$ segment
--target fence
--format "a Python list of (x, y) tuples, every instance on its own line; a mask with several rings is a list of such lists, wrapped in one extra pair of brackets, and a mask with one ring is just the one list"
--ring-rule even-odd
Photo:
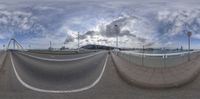
[(175, 53), (163, 54), (152, 54), (140, 53), (124, 52), (114, 52), (116, 55), (123, 58), (131, 63), (138, 65), (141, 65), (151, 67), (167, 67), (174, 66), (182, 64), (186, 62), (188, 62), (189, 56), (191, 60), (197, 57), (200, 53), (200, 51), (190, 51), (190, 53), (186, 52)]

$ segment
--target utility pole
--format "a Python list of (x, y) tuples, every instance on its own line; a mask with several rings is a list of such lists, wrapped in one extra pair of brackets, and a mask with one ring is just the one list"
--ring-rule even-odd
[(96, 37), (96, 40), (95, 45), (97, 51), (98, 45), (98, 37)]
[(142, 47), (143, 50), (142, 60), (142, 64), (144, 67), (144, 45), (142, 46), (143, 48)]
[(80, 45), (79, 46), (80, 43), (79, 38), (80, 40), (79, 35), (79, 31), (78, 33), (78, 39), (77, 37), (78, 41), (78, 51), (79, 53), (79, 49)]
[(188, 38), (188, 61), (190, 61), (190, 39), (192, 35), (192, 32), (188, 32), (187, 34)]
[(119, 29), (118, 25), (115, 25), (116, 37), (116, 48), (118, 48), (118, 41)]
[(49, 44), (50, 44), (49, 47), (50, 45), (49, 50), (52, 50), (52, 45), (51, 40)]

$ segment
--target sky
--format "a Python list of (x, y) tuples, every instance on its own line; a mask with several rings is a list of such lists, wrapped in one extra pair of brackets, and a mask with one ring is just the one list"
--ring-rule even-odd
[(160, 48), (180, 48), (182, 45), (186, 50), (187, 46), (187, 32), (192, 32), (191, 41), (191, 48), (198, 49), (200, 48), (200, 1), (196, 0), (133, 0), (85, 0), (11, 0), (0, 0), (0, 48), (8, 44), (9, 39), (14, 38), (25, 48), (48, 48), (50, 40), (52, 43), (52, 47), (59, 48), (63, 46), (71, 48), (77, 48), (77, 37), (79, 33), (81, 47), (88, 44), (94, 44), (112, 46), (116, 46), (116, 37), (119, 36), (119, 47), (133, 48), (138, 47), (139, 48), (143, 46), (147, 48), (151, 47)]

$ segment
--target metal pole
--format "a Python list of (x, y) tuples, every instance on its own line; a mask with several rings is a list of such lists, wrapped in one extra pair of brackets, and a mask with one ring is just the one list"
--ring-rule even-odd
[(118, 33), (117, 35), (117, 44), (116, 45), (118, 49)]
[(190, 61), (190, 37), (188, 37), (188, 61)]
[(116, 33), (116, 48), (118, 48), (118, 33), (119, 35), (118, 25), (115, 25)]
[(144, 67), (144, 44), (143, 46), (143, 51), (142, 60), (142, 64)]
[(189, 32), (187, 33), (188, 37), (188, 61), (192, 60), (190, 58), (190, 38), (192, 34), (192, 32)]
[(52, 45), (51, 40), (49, 44), (50, 44), (49, 47), (50, 52), (52, 49)]
[(49, 48), (51, 48), (51, 40), (49, 43)]
[(78, 34), (78, 53), (79, 51), (79, 46), (80, 48), (79, 43), (80, 45), (79, 36), (79, 31)]
[(96, 38), (97, 42), (95, 42), (95, 47), (97, 51), (98, 40), (97, 36)]
[(166, 49), (164, 47), (164, 58), (163, 56), (164, 60), (164, 67), (166, 67), (166, 58), (167, 60), (166, 53)]

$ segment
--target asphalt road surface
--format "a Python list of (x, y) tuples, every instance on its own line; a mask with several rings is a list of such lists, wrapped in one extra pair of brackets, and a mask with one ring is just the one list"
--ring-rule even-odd
[(13, 52), (12, 55), (13, 63), (16, 70), (20, 77), (29, 85), (33, 86), (37, 88), (49, 90), (70, 90), (82, 88), (91, 84), (98, 78), (102, 71), (103, 70), (104, 64), (106, 57), (106, 52), (102, 52), (102, 54), (97, 54), (96, 56), (78, 60), (65, 62), (65, 61), (58, 62), (52, 61), (48, 61), (30, 58), (25, 55), (21, 55), (20, 53)]
[(23, 52), (26, 54), (32, 55), (45, 58), (56, 59), (68, 59), (82, 57), (89, 55), (91, 55), (95, 53), (96, 52), (90, 52), (78, 54), (66, 55), (61, 55), (49, 54), (45, 54), (33, 52)]
[[(181, 87), (176, 88), (162, 89), (152, 89), (142, 88), (132, 85), (130, 85), (121, 79), (118, 75), (112, 60), (109, 55), (107, 62), (106, 61), (107, 53), (103, 52), (92, 57), (72, 62), (60, 62), (59, 64), (49, 61), (40, 60), (36, 59), (14, 52), (12, 55), (13, 62), (15, 66), (16, 70), (23, 81), (34, 88), (38, 88), (48, 90), (71, 90), (84, 88), (86, 87), (86, 90), (75, 92), (57, 93), (45, 92), (41, 92), (27, 88), (27, 86), (25, 86), (19, 81), (13, 68), (10, 55), (7, 58), (5, 63), (0, 73), (0, 99), (198, 99), (200, 96), (199, 94), (200, 90), (200, 77), (188, 84)], [(97, 80), (101, 74), (104, 67), (104, 63), (106, 63), (105, 70), (100, 80), (95, 85), (91, 87), (87, 87), (93, 85)], [(70, 77), (73, 75), (75, 77)]]

